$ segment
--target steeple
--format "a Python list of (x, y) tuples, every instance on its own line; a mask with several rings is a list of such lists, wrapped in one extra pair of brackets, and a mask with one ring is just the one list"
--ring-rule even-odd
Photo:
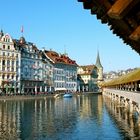
[(4, 34), (2, 28), (0, 32), (0, 36), (1, 38)]
[(96, 60), (96, 64), (94, 64), (98, 67), (96, 68), (103, 68), (100, 61), (99, 51), (98, 51)]

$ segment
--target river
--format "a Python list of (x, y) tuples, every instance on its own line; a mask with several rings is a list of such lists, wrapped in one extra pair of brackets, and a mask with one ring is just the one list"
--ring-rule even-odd
[(138, 124), (138, 120), (131, 115), (127, 113), (124, 109), (118, 107), (111, 103), (110, 101), (103, 99), (102, 95), (86, 94), (81, 95), (77, 95), (70, 98), (49, 98), (30, 100), (19, 100), (21, 101), (14, 100), (4, 101), (0, 101), (0, 139), (3, 140), (123, 140), (140, 139), (140, 128)]

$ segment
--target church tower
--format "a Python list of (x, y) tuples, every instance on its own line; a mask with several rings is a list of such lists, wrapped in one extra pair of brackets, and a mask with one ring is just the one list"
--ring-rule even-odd
[(99, 53), (98, 51), (96, 61), (95, 67), (96, 66), (98, 70), (98, 81), (102, 81), (103, 79), (103, 66), (101, 65)]

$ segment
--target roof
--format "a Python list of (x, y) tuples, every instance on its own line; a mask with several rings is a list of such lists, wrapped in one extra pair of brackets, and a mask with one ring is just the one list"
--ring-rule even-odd
[(64, 55), (59, 55), (57, 52), (53, 51), (50, 50), (50, 51), (45, 50), (45, 53), (48, 57), (54, 61), (54, 63), (60, 63), (72, 65), (76, 65), (77, 67), (76, 61), (75, 61), (71, 59), (67, 56), (63, 54)]
[(138, 81), (140, 80), (140, 68), (137, 69), (127, 74), (120, 77), (107, 82), (103, 82), (102, 85), (103, 86), (111, 86), (115, 85), (128, 83)]
[(97, 68), (95, 65), (83, 65), (85, 66), (80, 66), (78, 67), (83, 69), (83, 72), (78, 74), (83, 75), (89, 75), (93, 74), (93, 70)]
[(90, 10), (92, 15), (96, 15), (97, 19), (101, 19), (101, 23), (105, 23), (110, 27), (110, 31), (111, 29), (114, 35), (115, 34), (121, 38), (126, 44), (132, 46), (130, 47), (136, 51), (136, 52), (140, 54), (140, 13), (140, 0), (78, 0), (79, 2), (83, 2), (83, 5), (85, 9), (89, 9)]
[[(21, 48), (25, 48), (26, 46), (27, 44), (27, 46), (31, 45), (34, 51), (35, 49), (36, 53), (38, 51), (39, 53), (39, 50), (36, 45), (30, 42), (25, 41), (25, 39), (26, 38), (22, 37), (18, 40), (19, 39), (13, 39), (13, 41), (15, 45), (16, 46)], [(22, 41), (21, 42), (21, 40), (22, 40)]]
[(98, 52), (96, 60), (96, 64), (95, 65), (99, 68), (103, 68), (101, 64), (99, 53), (100, 52)]

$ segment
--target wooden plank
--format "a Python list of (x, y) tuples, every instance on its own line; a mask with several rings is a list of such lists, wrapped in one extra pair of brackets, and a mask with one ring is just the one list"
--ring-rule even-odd
[(140, 40), (140, 24), (132, 33), (129, 37), (131, 40), (135, 40), (136, 41)]
[(122, 19), (131, 9), (132, 8), (136, 5), (139, 0), (117, 0), (112, 6), (107, 13), (109, 17), (116, 19)]

